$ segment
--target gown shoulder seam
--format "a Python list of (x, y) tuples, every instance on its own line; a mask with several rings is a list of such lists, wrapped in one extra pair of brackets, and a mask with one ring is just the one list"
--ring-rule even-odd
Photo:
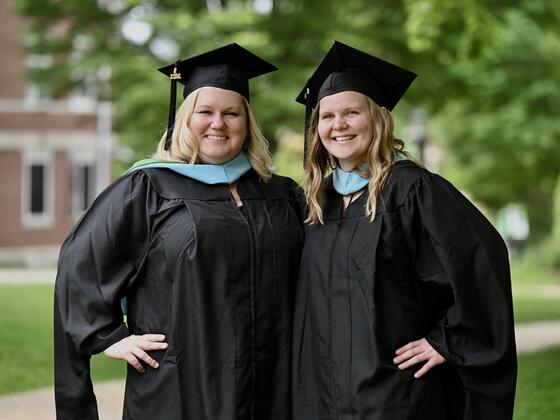
[(403, 200), (393, 208), (385, 209), (379, 213), (381, 214), (388, 213), (395, 213), (401, 210), (401, 209), (417, 192), (417, 186), (423, 182), (426, 178), (430, 177), (435, 174), (428, 172), (423, 174), (416, 179), (412, 183), (408, 189), (405, 196)]

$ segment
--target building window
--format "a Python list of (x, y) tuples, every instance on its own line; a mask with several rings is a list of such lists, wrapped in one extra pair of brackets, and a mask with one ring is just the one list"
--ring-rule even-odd
[(29, 166), (30, 174), (30, 188), (31, 192), (30, 197), (30, 211), (32, 215), (40, 215), (46, 212), (45, 191), (46, 187), (45, 182), (46, 179), (45, 174), (45, 165), (41, 164), (33, 164)]
[(35, 152), (37, 153), (28, 153), (23, 155), (22, 176), (22, 222), (25, 227), (47, 227), (53, 223), (53, 195), (54, 193), (52, 156), (48, 153)]
[(95, 196), (95, 166), (89, 163), (73, 162), (72, 164), (70, 184), (70, 192), (71, 214), (75, 219), (79, 218), (82, 214), (90, 205), (92, 203)]

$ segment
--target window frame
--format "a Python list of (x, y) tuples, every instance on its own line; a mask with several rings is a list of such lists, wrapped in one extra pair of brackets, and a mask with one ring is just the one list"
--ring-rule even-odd
[[(45, 151), (31, 151), (22, 153), (21, 176), (21, 221), (24, 228), (44, 228), (52, 226), (54, 222), (54, 162), (52, 153)], [(43, 187), (44, 207), (41, 213), (35, 213), (31, 212), (31, 169), (32, 165), (40, 165), (44, 166)]]
[[(69, 208), (71, 216), (76, 222), (83, 214), (95, 199), (96, 195), (96, 165), (93, 160), (81, 157), (72, 156), (70, 159), (69, 184)], [(74, 182), (77, 168), (81, 169), (88, 166), (89, 176), (88, 182), (89, 196), (86, 200), (90, 203), (84, 208), (80, 208), (77, 204), (82, 202), (84, 196), (77, 196), (77, 192)], [(80, 188), (79, 193), (83, 192)]]

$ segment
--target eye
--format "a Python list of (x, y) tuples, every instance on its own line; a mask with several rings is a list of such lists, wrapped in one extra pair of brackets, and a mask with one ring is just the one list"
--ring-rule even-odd
[(354, 110), (349, 110), (347, 113), (347, 115), (354, 116), (354, 115), (358, 115), (359, 113), (358, 111)]
[(230, 111), (228, 112), (226, 112), (225, 115), (232, 116), (239, 116), (240, 114), (236, 112)]
[(210, 110), (203, 110), (205, 109), (197, 111), (198, 114), (209, 115), (211, 115), (212, 114)]
[(322, 114), (320, 118), (322, 120), (328, 120), (333, 118), (334, 116), (335, 115), (328, 113), (324, 113), (326, 114)]

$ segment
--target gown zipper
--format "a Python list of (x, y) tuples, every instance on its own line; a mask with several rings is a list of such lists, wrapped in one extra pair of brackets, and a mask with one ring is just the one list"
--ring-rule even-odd
[(336, 222), (337, 226), (336, 232), (332, 242), (332, 246), (330, 252), (329, 267), (328, 288), (329, 292), (328, 301), (328, 316), (329, 338), (329, 347), (328, 351), (329, 355), (329, 370), (331, 394), (331, 400), (332, 408), (336, 416), (338, 416), (335, 391), (336, 391), (336, 387), (334, 371), (333, 344), (332, 308), (333, 284), (333, 269), (334, 251), (337, 240), (344, 221), (344, 214), (353, 201), (355, 192), (351, 194), (349, 202), (345, 210), (343, 198), (342, 198), (339, 216)]
[(249, 233), (250, 245), (250, 256), (251, 260), (250, 283), (249, 282), (250, 290), (251, 324), (251, 412), (250, 416), (251, 420), (255, 420), (255, 399), (256, 377), (256, 319), (255, 296), (255, 283), (254, 274), (256, 270), (255, 265), (255, 240), (253, 231), (251, 227), (248, 215), (241, 208), (246, 205), (242, 202), (242, 206), (238, 206), (234, 196), (233, 195), (228, 186), (226, 186), (231, 199), (231, 202), (243, 221)]

